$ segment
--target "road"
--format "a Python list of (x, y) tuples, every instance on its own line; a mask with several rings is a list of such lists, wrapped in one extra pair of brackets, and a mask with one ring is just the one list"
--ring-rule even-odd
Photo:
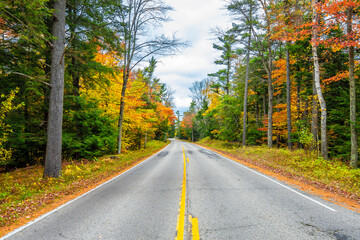
[[(70, 203), (1, 239), (51, 240), (65, 239), (176, 239), (209, 239), (360, 239), (360, 214), (331, 203), (287, 185), (196, 145), (173, 140), (171, 144), (159, 153), (107, 183)], [(190, 215), (193, 220), (189, 222)]]

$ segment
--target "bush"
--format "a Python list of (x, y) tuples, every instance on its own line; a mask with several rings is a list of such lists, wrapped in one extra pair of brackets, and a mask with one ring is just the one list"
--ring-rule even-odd
[(257, 145), (258, 143), (257, 141), (262, 138), (264, 137), (264, 132), (253, 128), (250, 128), (247, 133), (247, 141), (246, 139), (247, 145)]
[(115, 152), (116, 148), (117, 131), (112, 119), (104, 113), (101, 109), (97, 108), (96, 102), (85, 102), (85, 99), (77, 98), (79, 109), (68, 116), (67, 117), (63, 133), (63, 157), (69, 159), (82, 159), (80, 158), (92, 159), (99, 156)]
[(11, 92), (7, 95), (1, 94), (0, 97), (1, 102), (0, 103), (0, 166), (3, 165), (7, 165), (10, 160), (11, 160), (12, 154), (12, 150), (10, 147), (6, 147), (6, 144), (9, 140), (9, 136), (12, 132), (12, 128), (9, 124), (5, 122), (5, 119), (7, 115), (10, 111), (15, 110), (21, 107), (23, 104), (14, 105), (13, 102), (15, 95), (19, 90), (17, 87), (15, 90), (11, 90)]

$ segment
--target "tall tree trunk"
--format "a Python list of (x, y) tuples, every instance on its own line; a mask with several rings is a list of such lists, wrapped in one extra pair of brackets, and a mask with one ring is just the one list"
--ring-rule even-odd
[[(48, 110), (49, 104), (49, 93), (51, 89), (50, 90), (48, 86), (42, 86), (44, 98), (43, 99), (43, 121), (42, 128), (47, 131), (49, 112), (49, 108)], [(45, 166), (46, 152), (47, 146), (45, 143), (42, 147), (43, 153), (42, 165)], [(49, 70), (47, 71), (45, 71), (45, 73), (49, 73), (51, 71), (49, 66), (45, 68)], [(47, 62), (51, 65), (51, 61), (50, 58)], [(51, 55), (50, 53), (49, 55)]]
[[(73, 93), (74, 96), (80, 96), (80, 78), (76, 72), (73, 71), (70, 73), (72, 77)], [(77, 62), (76, 63), (76, 58), (74, 57), (71, 58), (73, 66), (76, 66)]]
[[(286, 49), (285, 47), (286, 55), (286, 92), (287, 112), (287, 125), (288, 149), (292, 149), (292, 143), (291, 134), (292, 130), (291, 117), (291, 89), (290, 70), (290, 59), (289, 54), (290, 42), (286, 40)], [(286, 16), (285, 23), (289, 25), (290, 10), (289, 6), (289, 2), (286, 0), (285, 3), (285, 18)]]
[(287, 41), (286, 52), (286, 79), (287, 77), (286, 85), (286, 92), (287, 110), (287, 125), (288, 145), (288, 149), (291, 149), (292, 147), (292, 143), (291, 134), (292, 130), (291, 119), (291, 86), (290, 73), (290, 69), (289, 48), (290, 45)]
[(273, 96), (272, 77), (272, 54), (271, 45), (269, 41), (269, 59), (268, 66), (269, 70), (268, 79), (268, 95), (269, 99), (268, 108), (268, 146), (270, 148), (272, 148), (273, 142), (273, 138), (272, 140), (273, 134)]
[[(354, 72), (355, 67), (354, 56), (354, 47), (350, 45), (348, 50), (349, 52), (349, 72), (350, 94), (350, 119), (351, 141), (351, 148), (350, 165), (353, 169), (358, 167), (358, 145), (357, 141), (356, 120), (356, 82)], [(348, 37), (350, 42), (352, 42), (352, 36), (353, 32), (352, 29), (352, 25), (353, 7), (349, 7), (347, 13), (347, 31)]]
[(248, 91), (249, 72), (250, 50), (251, 38), (251, 31), (248, 32), (250, 32), (248, 42), (247, 48), (246, 63), (246, 72), (245, 81), (244, 100), (244, 105), (243, 124), (243, 128), (242, 145), (245, 146), (246, 146), (246, 139), (247, 125), (246, 127), (247, 121), (247, 109)]
[(54, 21), (52, 27), (52, 33), (55, 38), (53, 41), (53, 46), (51, 54), (52, 58), (51, 63), (51, 80), (50, 85), (51, 85), (49, 105), (49, 113), (47, 135), (47, 142), (44, 173), (44, 177), (59, 177), (61, 169), (61, 164), (62, 158), (61, 154), (62, 142), (62, 132), (63, 110), (64, 79), (64, 69), (65, 65), (64, 61), (65, 39), (65, 14), (66, 0), (58, 0), (54, 2)]
[[(43, 119), (42, 130), (43, 128), (46, 132), (47, 131), (49, 112), (49, 102), (50, 92), (51, 88), (48, 86), (42, 86), (43, 94), (44, 98), (43, 99)], [(49, 83), (50, 83), (51, 79), (51, 54), (52, 48), (50, 42), (49, 42), (47, 43), (46, 44), (46, 48), (44, 53), (45, 57), (45, 63), (43, 66), (43, 70), (46, 77)], [(45, 19), (46, 28), (49, 33), (52, 31), (53, 19), (52, 15), (50, 18), (50, 16)], [(46, 154), (47, 144), (42, 145), (43, 155), (42, 164), (45, 168), (45, 164)], [(54, 5), (54, 2), (55, 1), (51, 0), (46, 3), (46, 5), (49, 9), (53, 9)], [(43, 136), (46, 137), (48, 136)]]
[(317, 9), (316, 10), (316, 5), (317, 1), (314, 1), (312, 4), (313, 15), (312, 20), (313, 24), (312, 31), (312, 49), (314, 65), (314, 77), (316, 90), (319, 102), (321, 109), (321, 154), (324, 159), (328, 159), (328, 154), (327, 131), (327, 112), (326, 103), (324, 98), (322, 92), (320, 81), (320, 73), (318, 56), (317, 51), (317, 42), (316, 44), (317, 36), (317, 29), (319, 25)]
[[(301, 86), (301, 80), (299, 77), (297, 80), (297, 90), (296, 88), (297, 94), (297, 101), (296, 105), (297, 109), (297, 121), (301, 120), (301, 99), (300, 95), (301, 89), (300, 90)], [(300, 149), (302, 148), (302, 145), (299, 140), (297, 143), (297, 148)]]
[(147, 145), (147, 141), (148, 135), (147, 130), (145, 134), (144, 145), (144, 149), (146, 149)]
[(120, 109), (118, 125), (118, 145), (117, 154), (121, 154), (122, 135), (123, 120), (124, 116), (125, 100), (127, 84), (129, 78), (130, 70), (128, 69), (124, 69), (123, 85), (122, 87), (120, 103)]
[[(73, 24), (69, 24), (69, 31), (71, 36), (71, 40), (70, 40), (73, 44), (76, 37), (76, 27), (74, 23), (78, 20), (78, 17), (76, 13), (76, 3), (72, 3), (67, 5), (67, 12), (68, 10), (67, 18), (66, 20)], [(79, 96), (80, 94), (80, 77), (76, 70), (75, 70), (78, 63), (78, 62), (75, 56), (71, 56), (71, 65), (72, 65), (70, 69), (69, 74), (72, 78), (72, 83), (73, 87), (72, 92), (73, 96)], [(73, 46), (76, 48), (76, 45)]]
[(313, 143), (312, 150), (315, 150), (317, 145), (318, 137), (318, 102), (316, 96), (317, 96), (315, 84), (315, 82), (313, 79), (313, 87), (312, 106), (312, 115), (311, 128), (311, 132), (313, 136)]
[(301, 116), (301, 99), (300, 95), (301, 89), (301, 79), (299, 78), (297, 82), (297, 90), (296, 88), (297, 92), (297, 120), (300, 120)]
[(226, 84), (226, 95), (229, 95), (230, 85), (230, 78), (231, 64), (230, 57), (227, 61), (227, 69)]
[(258, 129), (260, 125), (259, 124), (259, 120), (260, 122), (259, 118), (260, 118), (259, 114), (260, 116), (259, 109), (259, 105), (258, 101), (255, 101), (255, 115), (256, 125)]

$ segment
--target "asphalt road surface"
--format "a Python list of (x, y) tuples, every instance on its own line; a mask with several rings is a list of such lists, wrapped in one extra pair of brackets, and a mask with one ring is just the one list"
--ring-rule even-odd
[[(192, 144), (173, 140), (171, 144), (159, 153), (109, 182), (64, 206), (13, 232), (1, 239), (47, 240), (66, 239), (173, 239), (198, 239), (198, 235), (203, 239), (307, 239), (360, 239), (360, 214), (331, 203), (280, 182), (223, 157), (211, 151)], [(184, 229), (184, 236), (179, 236), (182, 228)], [(184, 164), (184, 154), (187, 161)], [(189, 222), (190, 215), (193, 220)], [(182, 192), (187, 193), (183, 197)], [(181, 215), (183, 210), (183, 222)]]

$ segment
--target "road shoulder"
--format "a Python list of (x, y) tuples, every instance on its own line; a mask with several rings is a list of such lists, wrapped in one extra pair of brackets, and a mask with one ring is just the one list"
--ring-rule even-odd
[(234, 154), (221, 150), (207, 146), (203, 144), (193, 143), (201, 147), (208, 149), (217, 153), (224, 157), (225, 157), (266, 175), (273, 178), (286, 183), (312, 195), (317, 196), (325, 200), (346, 208), (360, 213), (360, 202), (352, 199), (347, 198), (342, 195), (335, 192), (329, 191), (317, 182), (313, 181), (303, 178), (296, 177), (292, 174), (288, 172), (271, 167), (267, 167), (257, 163), (256, 160), (246, 159), (241, 156)]

